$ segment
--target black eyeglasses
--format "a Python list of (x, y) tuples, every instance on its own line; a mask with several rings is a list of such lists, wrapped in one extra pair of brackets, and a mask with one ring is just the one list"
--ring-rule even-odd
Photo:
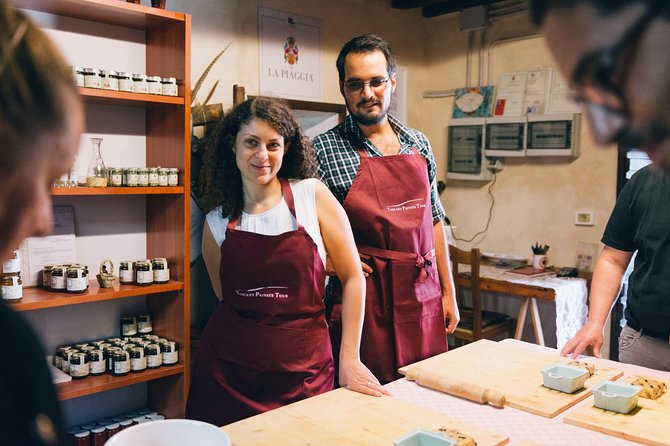
[[(611, 142), (624, 127), (626, 122), (630, 119), (630, 112), (623, 92), (623, 88), (628, 70), (629, 60), (634, 53), (648, 25), (666, 2), (662, 0), (656, 0), (629, 30), (613, 45), (607, 48), (598, 49), (587, 54), (580, 60), (572, 74), (572, 84), (579, 93), (575, 99), (587, 108), (595, 118), (603, 118), (607, 116), (616, 120), (614, 124), (604, 124), (603, 129), (609, 130), (609, 140), (599, 142), (604, 143)], [(612, 126), (617, 127), (617, 131), (612, 132)]]
[(361, 93), (366, 85), (370, 85), (369, 86), (371, 90), (377, 92), (383, 90), (390, 79), (389, 77), (382, 78), (380, 77), (378, 78), (374, 78), (366, 82), (358, 80), (356, 80), (345, 82), (343, 84), (345, 88), (349, 93), (354, 94)]

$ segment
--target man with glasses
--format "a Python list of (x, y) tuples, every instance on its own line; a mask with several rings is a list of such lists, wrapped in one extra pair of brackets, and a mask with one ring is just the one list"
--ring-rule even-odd
[(589, 319), (587, 323), (563, 349), (561, 353), (575, 357), (591, 344), (596, 356), (600, 357), (605, 321), (618, 294), (622, 277), (633, 255), (637, 251), (629, 283), (625, 315), (627, 322), (619, 339), (619, 357), (620, 361), (670, 371), (670, 141), (670, 53), (667, 49), (670, 33), (670, 2), (663, 0), (530, 0), (531, 14), (536, 24), (540, 25), (560, 70), (571, 83), (584, 110), (596, 142), (602, 145), (617, 144), (625, 148), (639, 147), (647, 152), (653, 164), (637, 172), (626, 185), (619, 196), (602, 239), (605, 246), (597, 262), (591, 288)]
[[(366, 304), (361, 346), (361, 360), (383, 384), (398, 378), (397, 368), (446, 351), (445, 317), (449, 334), (456, 328), (459, 316), (454, 297), (443, 224), (444, 210), (439, 200), (436, 185), (436, 164), (428, 139), (420, 132), (407, 127), (388, 114), (392, 94), (396, 85), (396, 63), (389, 44), (381, 36), (366, 34), (354, 38), (345, 44), (336, 60), (340, 88), (349, 112), (344, 122), (314, 139), (321, 177), (345, 208), (352, 226), (366, 277)], [(341, 286), (336, 280), (331, 280), (328, 291), (331, 335), (333, 347), (340, 345), (341, 325)]]

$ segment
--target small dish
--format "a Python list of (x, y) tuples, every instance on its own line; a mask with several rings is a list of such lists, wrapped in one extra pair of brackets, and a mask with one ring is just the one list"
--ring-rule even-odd
[(623, 414), (627, 414), (637, 406), (639, 395), (642, 389), (640, 387), (625, 383), (617, 383), (606, 381), (591, 389), (593, 390), (595, 406), (602, 409), (618, 412)]
[(566, 364), (556, 363), (541, 370), (543, 377), (543, 386), (566, 393), (572, 393), (584, 387), (584, 384), (589, 375), (588, 371), (584, 369), (567, 365)]
[(443, 434), (422, 429), (416, 429), (397, 439), (393, 443), (394, 446), (453, 446), (458, 443), (450, 437), (446, 436)]

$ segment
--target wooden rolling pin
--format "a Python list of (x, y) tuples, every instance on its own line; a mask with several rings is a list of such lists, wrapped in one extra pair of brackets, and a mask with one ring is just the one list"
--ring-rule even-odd
[(438, 375), (410, 369), (405, 374), (406, 380), (415, 381), (422, 386), (441, 391), (453, 395), (484, 404), (490, 404), (496, 407), (503, 408), (506, 402), (505, 396), (500, 392), (473, 384), (466, 383), (443, 377)]

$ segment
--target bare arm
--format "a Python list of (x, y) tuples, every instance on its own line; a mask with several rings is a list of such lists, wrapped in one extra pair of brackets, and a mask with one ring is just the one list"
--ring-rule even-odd
[(451, 270), (445, 234), (445, 229), (442, 220), (439, 220), (434, 223), (434, 232), (435, 254), (437, 265), (439, 279), (442, 291), (442, 305), (445, 318), (449, 321), (447, 328), (447, 333), (452, 334), (456, 328), (460, 318), (454, 291), (455, 289)]
[(317, 181), (316, 190), (316, 203), (318, 219), (322, 236), (326, 250), (339, 279), (342, 285), (342, 337), (339, 362), (339, 375), (340, 385), (348, 387), (352, 390), (376, 396), (389, 393), (380, 384), (376, 377), (361, 362), (359, 353), (365, 303), (365, 281), (360, 265), (360, 261), (348, 219), (342, 207), (325, 185)]
[(221, 248), (217, 243), (206, 220), (205, 221), (203, 230), (202, 247), (202, 253), (206, 268), (210, 278), (212, 286), (217, 297), (221, 301), (222, 299), (222, 294), (219, 270), (220, 272)]
[(588, 322), (577, 332), (574, 338), (567, 342), (561, 351), (562, 356), (570, 355), (573, 359), (582, 353), (587, 346), (592, 345), (594, 356), (601, 358), (601, 349), (603, 341), (603, 334), (604, 326), (612, 306), (619, 292), (622, 278), (634, 252), (621, 251), (611, 247), (605, 246), (596, 263), (591, 288)]

